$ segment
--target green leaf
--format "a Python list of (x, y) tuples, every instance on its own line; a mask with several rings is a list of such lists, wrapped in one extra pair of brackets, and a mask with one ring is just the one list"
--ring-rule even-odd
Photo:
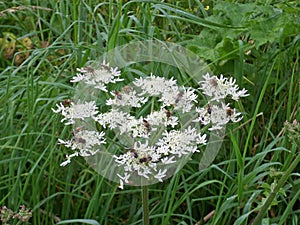
[(58, 222), (57, 225), (64, 224), (68, 224), (81, 223), (95, 225), (100, 225), (97, 221), (90, 219), (73, 219), (71, 220), (66, 220)]

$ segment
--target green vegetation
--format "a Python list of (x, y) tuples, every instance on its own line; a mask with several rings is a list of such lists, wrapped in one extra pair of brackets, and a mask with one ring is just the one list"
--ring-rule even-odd
[[(237, 103), (235, 107), (244, 113), (244, 119), (238, 124), (228, 127), (222, 148), (213, 164), (203, 171), (197, 170), (201, 155), (196, 153), (180, 172), (162, 183), (148, 186), (149, 196), (150, 224), (189, 224), (234, 225), (259, 224), (298, 225), (300, 221), (300, 209), (299, 124), (288, 124), (284, 127), (285, 122), (300, 121), (300, 78), (299, 74), (300, 24), (300, 4), (295, 1), (206, 1), (150, 1), (114, 1), (100, 2), (89, 0), (56, 1), (20, 0), (8, 3), (0, 0), (0, 184), (0, 207), (5, 206), (17, 213), (23, 204), (33, 212), (28, 224), (55, 224), (60, 221), (78, 219), (70, 224), (142, 224), (142, 207), (141, 188), (128, 186), (123, 190), (118, 189), (118, 185), (102, 177), (89, 167), (85, 160), (78, 157), (65, 167), (59, 166), (68, 150), (57, 143), (57, 138), (69, 138), (72, 130), (60, 123), (60, 117), (51, 110), (58, 102), (72, 98), (75, 85), (69, 82), (76, 70), (109, 50), (134, 40), (155, 39), (177, 43), (193, 51), (208, 63), (214, 73), (234, 77), (241, 88), (246, 88), (251, 95)], [(157, 67), (138, 65), (134, 68), (148, 74), (152, 72), (166, 76), (177, 74), (183, 82), (190, 78), (174, 69), (163, 70)], [(10, 224), (20, 224), (17, 219), (10, 219)], [(134, 72), (127, 70), (128, 77)]]

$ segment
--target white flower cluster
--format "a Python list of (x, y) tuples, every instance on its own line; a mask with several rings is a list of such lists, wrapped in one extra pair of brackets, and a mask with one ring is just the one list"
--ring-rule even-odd
[(206, 144), (206, 136), (205, 134), (201, 135), (195, 128), (191, 128), (191, 126), (188, 127), (188, 128), (182, 131), (177, 130), (165, 131), (163, 134), (163, 138), (158, 141), (157, 144), (159, 147), (157, 151), (158, 153), (166, 156), (170, 155), (174, 155), (180, 157), (187, 154), (198, 152), (197, 145), (200, 144)]
[[(179, 87), (173, 78), (169, 79), (152, 75), (136, 79), (131, 86), (125, 86), (119, 90), (107, 90), (106, 85), (124, 80), (119, 77), (121, 73), (116, 69), (111, 68), (104, 62), (99, 70), (88, 67), (79, 69), (80, 74), (73, 78), (72, 83), (81, 81), (113, 96), (105, 100), (108, 111), (100, 113), (94, 101), (77, 104), (72, 102), (68, 105), (62, 103), (56, 105), (57, 109), (51, 109), (56, 113), (61, 113), (64, 117), (61, 121), (67, 125), (74, 124), (76, 120), (84, 120), (89, 118), (98, 123), (103, 128), (104, 132), (90, 131), (83, 128), (74, 130), (72, 139), (68, 141), (59, 140), (59, 142), (75, 152), (71, 155), (67, 155), (67, 160), (60, 165), (64, 166), (69, 163), (71, 158), (75, 156), (90, 156), (95, 154), (105, 142), (106, 131), (112, 130), (121, 135), (126, 135), (130, 140), (131, 146), (122, 147), (122, 153), (111, 156), (117, 165), (124, 168), (124, 173), (116, 173), (120, 181), (120, 187), (129, 182), (132, 176), (139, 176), (151, 180), (155, 179), (161, 182), (167, 175), (167, 165), (171, 165), (177, 162), (184, 156), (199, 151), (198, 146), (206, 144), (206, 136), (192, 126), (195, 122), (211, 126), (211, 130), (221, 128), (229, 122), (238, 122), (243, 117), (228, 105), (220, 101), (230, 95), (234, 101), (248, 95), (245, 89), (239, 91), (234, 79), (227, 79), (222, 76), (219, 78), (206, 74), (203, 81), (199, 82), (200, 89), (203, 93), (211, 98), (207, 106), (201, 108), (194, 106), (197, 101), (198, 96), (193, 88)], [(143, 112), (143, 106), (151, 100), (156, 102), (150, 113), (137, 117), (133, 112)], [(181, 115), (193, 112), (197, 115), (196, 119), (186, 122), (180, 121)], [(215, 100), (218, 104), (213, 104)]]
[(155, 145), (151, 146), (149, 145), (147, 139), (143, 144), (141, 141), (135, 142), (133, 147), (127, 150), (127, 152), (118, 156), (114, 155), (114, 157), (119, 165), (124, 167), (124, 175), (118, 174), (120, 181), (120, 187), (123, 188), (124, 183), (128, 183), (130, 178), (132, 174), (136, 174), (143, 177), (147, 179), (151, 179), (151, 176), (161, 182), (164, 177), (167, 176), (167, 169), (161, 170), (163, 169), (157, 168), (164, 165), (173, 164), (183, 156), (191, 153), (198, 152), (197, 145), (202, 144), (206, 144), (206, 135), (201, 135), (196, 129), (189, 126), (188, 128), (182, 131), (177, 130), (173, 130), (169, 131), (165, 130), (163, 134), (161, 139), (159, 139)]
[(239, 90), (239, 89), (238, 85), (234, 84), (237, 82), (232, 77), (229, 79), (222, 76), (221, 74), (219, 79), (217, 76), (212, 76), (208, 73), (203, 76), (204, 80), (199, 82), (200, 88), (198, 89), (202, 90), (204, 95), (211, 97), (211, 101), (219, 101), (225, 99), (226, 96), (231, 96), (232, 99), (236, 101), (241, 97), (245, 97), (249, 95), (246, 89)]
[(197, 102), (197, 96), (192, 88), (184, 88), (180, 89), (176, 83), (176, 82), (172, 77), (169, 81), (162, 77), (158, 77), (151, 74), (150, 77), (137, 79), (134, 83), (134, 85), (142, 89), (140, 95), (153, 96), (159, 97), (158, 101), (163, 103), (162, 108), (170, 106), (174, 106), (174, 110), (182, 110), (182, 112), (190, 112), (193, 106), (193, 102)]
[(139, 137), (146, 138), (150, 136), (151, 132), (155, 131), (158, 127), (163, 126), (165, 127), (170, 126), (174, 128), (178, 123), (178, 118), (172, 115), (171, 116), (171, 111), (166, 110), (162, 109), (159, 111), (154, 111), (145, 117), (139, 117), (138, 119), (128, 113), (123, 111), (119, 109), (112, 108), (109, 112), (100, 114), (95, 118), (96, 123), (97, 122), (105, 128), (108, 127), (111, 129), (119, 129), (120, 134), (126, 134), (133, 138)]
[(224, 104), (226, 97), (236, 101), (241, 97), (245, 97), (249, 95), (246, 89), (239, 90), (239, 86), (234, 83), (236, 82), (232, 77), (229, 80), (221, 75), (219, 79), (217, 76), (211, 76), (208, 74), (204, 74), (204, 80), (199, 82), (200, 87), (199, 88), (201, 92), (210, 98), (207, 105), (204, 107), (196, 107), (196, 111), (198, 114), (198, 118), (193, 121), (195, 122), (199, 122), (204, 125), (210, 125), (209, 130), (215, 130), (222, 129), (225, 125), (231, 121), (235, 123), (240, 121), (242, 118), (241, 113), (237, 112), (234, 108), (232, 109), (229, 104)]
[(132, 87), (126, 86), (122, 88), (122, 91), (115, 91), (110, 93), (115, 96), (113, 97), (115, 98), (111, 98), (106, 101), (106, 105), (123, 106), (137, 107), (139, 108), (145, 103), (149, 100), (148, 99), (144, 97), (139, 97), (136, 92)]
[(73, 132), (73, 136), (71, 140), (63, 141), (65, 140), (58, 139), (59, 143), (64, 145), (67, 147), (72, 149), (72, 150), (76, 152), (70, 155), (66, 155), (67, 160), (59, 165), (64, 166), (70, 163), (72, 157), (76, 156), (80, 156), (84, 157), (93, 155), (97, 153), (99, 149), (98, 147), (102, 144), (106, 143), (104, 138), (105, 134), (104, 132), (90, 131), (84, 129), (86, 128), (82, 127), (77, 127)]
[(95, 69), (90, 66), (84, 67), (79, 69), (78, 67), (77, 71), (80, 72), (76, 74), (71, 81), (72, 82), (78, 82), (82, 81), (86, 83), (87, 84), (94, 86), (94, 88), (99, 89), (105, 92), (107, 92), (106, 85), (109, 83), (115, 83), (124, 80), (119, 78), (121, 74), (118, 68), (113, 68), (109, 66), (109, 63), (105, 63), (105, 60), (100, 66), (100, 68), (96, 69)]
[(90, 101), (92, 102), (86, 102), (82, 104), (74, 104), (74, 102), (71, 102), (67, 104), (63, 103), (57, 104), (56, 103), (57, 109), (53, 109), (51, 110), (56, 113), (60, 113), (65, 117), (60, 121), (62, 122), (66, 121), (65, 125), (75, 124), (75, 119), (79, 119), (83, 120), (86, 118), (94, 118), (94, 116), (98, 114), (98, 110), (95, 101)]

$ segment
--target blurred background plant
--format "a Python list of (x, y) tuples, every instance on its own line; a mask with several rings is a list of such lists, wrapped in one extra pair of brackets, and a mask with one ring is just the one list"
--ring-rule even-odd
[(32, 212), (23, 205), (21, 205), (18, 212), (15, 213), (10, 209), (5, 206), (1, 207), (0, 212), (0, 221), (1, 221), (3, 225), (9, 225), (13, 219), (14, 220), (17, 221), (18, 224), (28, 224), (28, 222), (31, 216), (32, 216)]
[[(284, 122), (300, 121), (299, 57), (300, 33), (299, 3), (295, 1), (168, 1), (116, 1), (98, 2), (90, 0), (54, 1), (21, 0), (9, 2), (0, 1), (0, 125), (1, 129), (0, 144), (0, 204), (16, 212), (22, 204), (33, 210), (29, 223), (36, 224), (54, 224), (60, 221), (76, 218), (78, 223), (96, 221), (100, 224), (141, 224), (141, 211), (140, 189), (129, 187), (123, 190), (117, 188), (118, 184), (109, 182), (88, 167), (84, 160), (79, 158), (63, 169), (59, 165), (65, 156), (61, 146), (57, 146), (57, 138), (71, 134), (71, 130), (61, 125), (59, 119), (51, 110), (57, 102), (73, 97), (74, 87), (69, 82), (76, 70), (109, 50), (134, 40), (156, 39), (177, 43), (192, 50), (208, 63), (214, 73), (234, 77), (240, 87), (249, 90), (250, 97), (235, 104), (235, 108), (245, 112), (244, 123), (230, 126), (219, 155), (212, 165), (203, 171), (198, 170), (199, 156), (193, 157), (183, 170), (162, 184), (149, 186), (151, 224), (250, 224), (258, 213), (257, 206), (263, 205), (275, 182), (280, 180), (298, 153), (299, 145), (291, 142), (284, 130)], [(275, 199), (262, 218), (265, 224), (284, 224), (299, 225), (299, 204), (300, 187), (299, 166), (288, 175)], [(145, 75), (151, 70), (165, 77), (178, 76), (179, 85), (194, 85), (187, 75), (170, 66), (144, 63), (123, 71), (130, 78), (139, 71)], [(294, 135), (299, 136), (299, 131), (295, 130)], [(272, 176), (274, 170), (279, 174)]]

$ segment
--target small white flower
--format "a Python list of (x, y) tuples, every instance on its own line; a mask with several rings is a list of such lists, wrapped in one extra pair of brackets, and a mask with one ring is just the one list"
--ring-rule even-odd
[(174, 160), (175, 156), (170, 156), (172, 157), (165, 157), (161, 159), (161, 162), (166, 165), (169, 164), (175, 163), (176, 161), (177, 160)]
[(71, 158), (67, 155), (66, 156), (67, 160), (61, 163), (60, 166), (64, 166), (63, 167), (70, 163), (71, 162)]
[(64, 106), (61, 102), (60, 104), (56, 104), (57, 108), (55, 111), (55, 109), (51, 109), (56, 113), (60, 113), (65, 117), (60, 121), (62, 122), (66, 121), (65, 124), (66, 125), (74, 124), (75, 123), (75, 119), (79, 119), (83, 120), (86, 118), (94, 118), (94, 116), (98, 113), (98, 109), (95, 102), (93, 101), (89, 102), (86, 102), (82, 104), (76, 104), (72, 102), (71, 101), (70, 106)]
[(175, 106), (174, 110), (176, 110), (181, 109), (183, 113), (188, 112), (190, 112), (193, 106), (194, 106), (194, 102), (197, 103), (197, 96), (192, 88), (186, 88), (188, 89), (184, 89), (180, 91), (179, 91), (175, 97)]
[(234, 109), (230, 108), (229, 104), (225, 105), (223, 105), (224, 110), (225, 108), (227, 118), (229, 119), (227, 120), (231, 120), (234, 123), (238, 122), (242, 120), (243, 116), (239, 116), (242, 114), (238, 112), (237, 113), (235, 107)]
[(60, 166), (65, 166), (71, 162), (71, 158), (74, 157), (78, 156), (78, 152), (76, 152), (70, 155), (66, 155), (67, 160), (61, 163)]
[(119, 174), (116, 175), (120, 178), (120, 181), (119, 188), (122, 189), (124, 188), (124, 183), (129, 183), (129, 180), (128, 179), (130, 178), (130, 174), (129, 173), (125, 173), (124, 176), (122, 176)]
[(207, 135), (205, 134), (201, 135), (201, 133), (199, 133), (197, 139), (196, 143), (197, 142), (199, 144), (205, 145), (207, 142)]
[[(76, 83), (74, 82), (79, 82), (85, 79), (85, 76), (83, 74), (79, 73), (77, 73), (76, 76), (74, 76), (70, 82)], [(79, 71), (81, 70), (76, 69)]]
[[(124, 183), (122, 179), (120, 179), (120, 182), (118, 188), (123, 189), (124, 189)], [(118, 174), (117, 174), (118, 176), (120, 175)]]
[(196, 112), (198, 113), (198, 117), (194, 120), (192, 121), (195, 122), (199, 122), (204, 125), (206, 125), (210, 123), (211, 121), (211, 113), (208, 113), (207, 108), (202, 108), (196, 107)]
[(159, 171), (154, 177), (160, 181), (161, 182), (163, 182), (162, 177), (163, 179), (166, 175), (167, 169), (164, 169), (162, 172), (161, 168)]
[(142, 167), (139, 167), (137, 171), (138, 175), (143, 177), (147, 179), (149, 179), (149, 175), (153, 172), (151, 172), (149, 167), (144, 166), (140, 166)]
[(246, 89), (244, 87), (243, 89), (235, 92), (231, 92), (232, 98), (232, 99), (236, 101), (241, 97), (245, 97), (250, 95), (248, 94)]

